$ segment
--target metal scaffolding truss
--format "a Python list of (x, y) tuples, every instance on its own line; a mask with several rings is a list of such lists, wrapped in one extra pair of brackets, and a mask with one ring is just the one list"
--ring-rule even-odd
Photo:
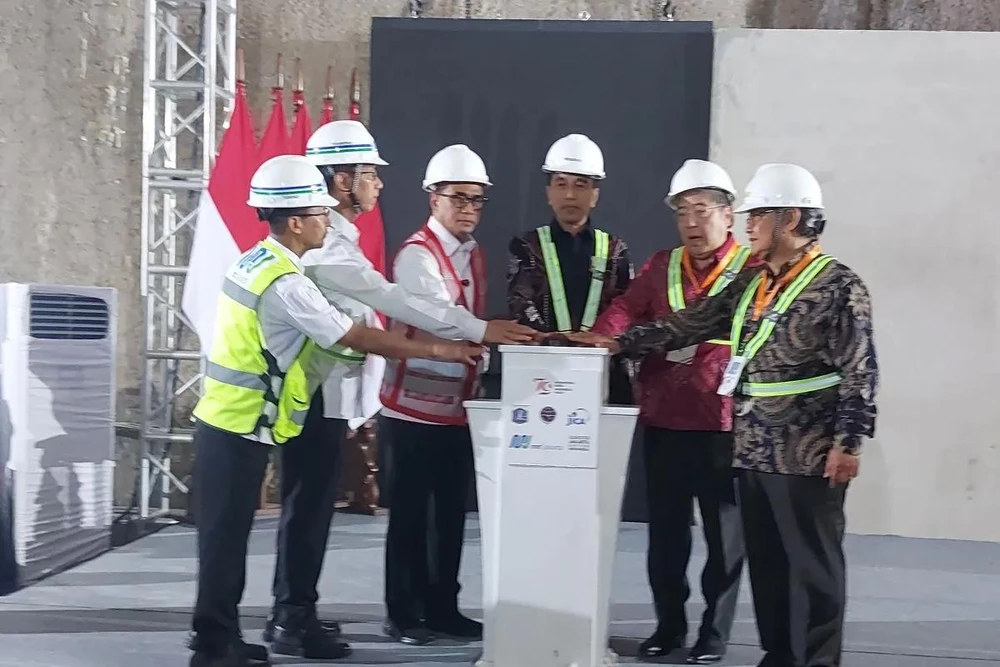
[[(171, 451), (174, 444), (191, 442), (190, 410), (200, 390), (202, 365), (197, 336), (180, 310), (184, 276), (201, 193), (206, 186), (223, 122), (228, 118), (234, 99), (236, 75), (236, 0), (145, 0), (145, 26), (141, 240), (141, 290), (145, 314), (140, 423), (141, 470), (137, 489), (139, 514), (143, 519), (170, 512), (170, 493), (189, 491), (184, 482), (171, 472)], [(159, 496), (159, 507), (151, 511), (153, 493)]]

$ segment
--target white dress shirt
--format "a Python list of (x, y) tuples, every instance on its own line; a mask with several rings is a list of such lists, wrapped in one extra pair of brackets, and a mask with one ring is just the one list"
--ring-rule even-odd
[[(436, 258), (425, 246), (412, 244), (403, 247), (397, 255), (393, 267), (394, 277), (414, 297), (420, 298), (452, 301), (453, 297)], [(464, 281), (463, 288), (466, 303), (473, 308), (477, 287), (471, 265), (472, 252), (478, 246), (474, 238), (462, 243), (432, 216), (426, 225), (439, 240), (445, 255), (449, 257), (460, 280)], [(406, 362), (409, 368), (425, 368), (439, 373), (449, 367), (457, 373), (465, 373), (465, 365), (420, 359), (411, 359)], [(386, 408), (382, 411), (385, 416), (417, 423), (431, 423)], [(479, 371), (488, 366), (488, 358), (485, 353)], [(454, 336), (446, 336), (429, 331), (442, 338), (461, 339)]]
[[(323, 384), (324, 414), (326, 418), (347, 420), (349, 428), (356, 429), (378, 413), (382, 407), (379, 394), (385, 367), (385, 359), (381, 356), (368, 354), (364, 364), (335, 363)], [(332, 211), (330, 217), (332, 234), (328, 233), (324, 241), (324, 249), (306, 252), (302, 259), (306, 275), (311, 278), (324, 269), (322, 262), (335, 261), (338, 247), (326, 252), (328, 245), (349, 243), (360, 251), (358, 244), (360, 233), (355, 225), (338, 213)], [(383, 328), (375, 310), (344, 292), (325, 289), (322, 294), (333, 304), (345, 313), (355, 322), (373, 328)], [(344, 255), (353, 256), (344, 249), (340, 249)]]
[(308, 251), (303, 258), (307, 276), (312, 279), (327, 298), (337, 295), (350, 297), (393, 319), (409, 324), (441, 338), (481, 342), (485, 335), (487, 324), (463, 308), (454, 306), (449, 297), (447, 301), (429, 296), (417, 297), (397, 283), (390, 282), (378, 272), (364, 255), (357, 243), (344, 233), (345, 224), (354, 226), (334, 212), (322, 249)]
[[(262, 292), (257, 312), (261, 328), (264, 346), (274, 356), (279, 367), (284, 370), (290, 366), (308, 338), (321, 347), (328, 348), (336, 344), (356, 323), (336, 306), (328, 301), (313, 282), (301, 273), (291, 273), (278, 278)], [(328, 355), (314, 355), (306, 370), (310, 391), (316, 388), (330, 370), (323, 366)], [(301, 270), (302, 264), (300, 258), (273, 238), (272, 242)], [(273, 444), (268, 433), (260, 435), (244, 435), (248, 439)]]

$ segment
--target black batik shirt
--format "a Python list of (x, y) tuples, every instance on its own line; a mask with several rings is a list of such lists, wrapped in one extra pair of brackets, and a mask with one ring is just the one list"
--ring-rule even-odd
[[(834, 260), (821, 270), (789, 307), (762, 348), (748, 363), (742, 379), (746, 382), (782, 382), (810, 378), (836, 372), (843, 378), (839, 385), (801, 395), (747, 398), (737, 389), (734, 401), (734, 467), (768, 473), (814, 476), (823, 474), (828, 451), (835, 445), (850, 453), (860, 453), (863, 438), (874, 436), (877, 410), (875, 400), (878, 383), (878, 367), (873, 333), (871, 299), (865, 283), (847, 266)], [(745, 269), (726, 289), (712, 299), (706, 299), (660, 320), (631, 328), (617, 339), (624, 353), (634, 358), (681, 348), (714, 338), (728, 339), (736, 307), (752, 279), (763, 269)], [(764, 318), (754, 321), (752, 299), (741, 335), (743, 344), (753, 337)], [(800, 254), (784, 266), (775, 278), (779, 278), (801, 258)]]

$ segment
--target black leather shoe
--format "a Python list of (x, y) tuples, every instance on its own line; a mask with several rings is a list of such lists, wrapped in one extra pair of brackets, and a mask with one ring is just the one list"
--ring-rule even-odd
[(423, 624), (417, 623), (408, 624), (404, 625), (395, 623), (391, 620), (386, 620), (383, 626), (383, 630), (386, 635), (404, 644), (419, 646), (427, 645), (436, 639), (435, 634)]
[(684, 638), (658, 631), (639, 645), (638, 654), (640, 658), (662, 658), (679, 649), (684, 649)]
[(483, 632), (483, 624), (467, 617), (457, 612), (441, 618), (428, 619), (425, 626), (438, 635), (443, 635), (454, 639), (474, 641), (481, 640)]
[(255, 648), (263, 650), (263, 660), (252, 659), (245, 647), (254, 645), (230, 645), (224, 654), (201, 649), (193, 651), (188, 667), (251, 667), (270, 664), (266, 649), (259, 646)]
[(314, 617), (299, 624), (284, 624), (280, 622), (276, 623), (270, 650), (276, 654), (294, 656), (307, 659), (328, 660), (334, 660), (344, 658), (352, 654), (352, 650), (349, 644), (323, 630), (319, 620)]
[(725, 654), (725, 649), (707, 644), (697, 643), (691, 650), (688, 655), (687, 660), (688, 664), (704, 665), (717, 663), (721, 661)]
[[(342, 630), (340, 624), (336, 621), (320, 619), (320, 624), (324, 631), (328, 634), (338, 637), (342, 634)], [(262, 632), (262, 640), (266, 643), (271, 643), (274, 637), (275, 619), (273, 611), (268, 617), (265, 628)]]
[[(269, 654), (266, 647), (260, 645), (244, 643), (240, 638), (237, 644), (233, 644), (231, 653), (241, 655), (248, 665), (269, 665)], [(199, 637), (197, 633), (189, 633), (187, 644), (188, 648), (197, 654), (202, 654), (198, 661), (217, 659), (228, 659), (228, 653), (219, 657), (219, 651)], [(192, 661), (196, 660), (192, 656)], [(217, 657), (212, 658), (213, 654)]]
[(792, 667), (795, 663), (794, 659), (789, 656), (790, 655), (769, 652), (762, 658), (757, 667)]

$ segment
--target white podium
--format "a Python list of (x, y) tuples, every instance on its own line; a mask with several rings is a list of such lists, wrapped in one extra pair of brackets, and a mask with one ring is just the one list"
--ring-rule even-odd
[(518, 346), (500, 346), (503, 362), (501, 401), (465, 401), (474, 446), (483, 558), (484, 645), (480, 664), (489, 667), (596, 667), (617, 662), (608, 646), (611, 581), (625, 480), (638, 408), (605, 406), (610, 358), (606, 350), (589, 348)]

